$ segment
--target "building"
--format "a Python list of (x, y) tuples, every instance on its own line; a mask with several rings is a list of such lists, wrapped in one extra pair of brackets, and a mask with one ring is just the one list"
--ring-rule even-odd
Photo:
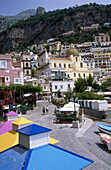
[(12, 62), (12, 60), (11, 55), (0, 55), (0, 85), (7, 85), (5, 86), (12, 84), (22, 84), (22, 85), (24, 84), (23, 73), (23, 64), (20, 60), (20, 62), (15, 62), (17, 63)]
[(66, 78), (74, 80), (74, 81), (81, 77), (84, 78), (88, 77), (90, 73), (93, 77), (93, 72), (92, 70), (88, 70), (87, 65), (87, 64), (82, 61), (78, 51), (76, 48), (74, 48), (73, 44), (71, 44), (69, 50), (67, 50), (66, 55), (67, 56), (63, 58), (59, 57), (50, 57), (51, 69), (51, 70), (56, 68), (60, 67), (64, 69), (65, 69), (66, 73)]
[(45, 8), (41, 7), (38, 7), (36, 11), (36, 15), (43, 14), (45, 13)]
[(99, 81), (101, 82), (106, 78), (110, 77), (111, 73), (111, 47), (95, 47), (97, 48), (92, 48), (91, 50), (94, 56), (94, 65), (95, 63), (94, 72), (94, 78)]
[[(64, 92), (68, 91), (69, 88), (73, 89), (74, 85), (74, 81), (81, 77), (84, 78), (88, 77), (90, 73), (93, 77), (93, 72), (90, 68), (90, 70), (88, 70), (87, 65), (87, 63), (85, 63), (81, 60), (81, 56), (79, 56), (78, 50), (75, 48), (74, 47), (72, 43), (70, 47), (67, 51), (65, 56), (61, 56), (49, 55), (46, 50), (45, 50), (38, 55), (38, 64), (37, 73), (37, 77), (40, 81), (40, 85), (43, 86), (44, 91), (46, 89), (49, 90), (54, 93), (58, 91), (59, 89), (64, 95)], [(42, 78), (45, 77), (44, 82)], [(46, 80), (47, 82), (47, 87), (46, 84)], [(48, 85), (49, 83), (49, 87)], [(45, 86), (45, 89), (44, 88)]]
[(80, 26), (81, 30), (87, 31), (93, 29), (98, 29), (99, 25), (100, 24), (93, 24), (90, 26), (81, 27)]
[[(60, 141), (50, 138), (50, 133), (51, 129), (34, 124), (31, 124), (31, 121), (27, 120), (23, 118), (19, 119), (11, 123), (13, 123), (17, 125), (17, 129), (16, 129), (12, 127), (12, 130), (8, 132), (1, 135), (0, 138), (0, 167), (2, 169), (31, 169), (37, 169), (41, 170), (48, 169), (69, 169), (71, 170), (76, 169), (78, 170), (83, 168), (93, 163), (93, 161), (89, 159), (72, 152), (69, 151), (54, 145), (56, 143)], [(7, 138), (7, 143), (6, 141)]]
[(100, 33), (96, 36), (94, 36), (94, 41), (97, 42), (109, 42), (110, 40), (110, 36), (108, 34)]
[(49, 43), (49, 50), (50, 52), (59, 51), (61, 50), (61, 42), (60, 41), (57, 41)]
[(22, 57), (23, 63), (23, 69), (24, 81), (31, 78), (31, 60), (30, 55), (25, 54), (24, 53)]

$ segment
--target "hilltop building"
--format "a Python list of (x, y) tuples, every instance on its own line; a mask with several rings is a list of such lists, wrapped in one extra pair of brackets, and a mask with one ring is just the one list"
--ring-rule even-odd
[(97, 42), (109, 42), (110, 40), (110, 36), (108, 34), (100, 33), (96, 36), (94, 36), (94, 41)]
[(36, 11), (36, 15), (43, 14), (45, 13), (45, 8), (41, 7), (38, 7)]

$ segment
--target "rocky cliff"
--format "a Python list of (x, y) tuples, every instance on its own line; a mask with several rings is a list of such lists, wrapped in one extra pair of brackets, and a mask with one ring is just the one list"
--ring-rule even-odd
[(0, 47), (2, 52), (6, 51), (11, 48), (24, 47), (30, 44), (37, 43), (41, 41), (44, 41), (49, 38), (54, 37), (68, 31), (74, 30), (79, 27), (82, 26), (87, 26), (93, 24), (100, 23), (104, 23), (111, 22), (111, 5), (103, 5), (92, 4), (88, 5), (84, 5), (79, 7), (66, 9), (53, 11), (48, 12), (42, 15), (37, 16), (33, 16), (28, 19), (24, 21), (20, 21), (16, 24), (6, 31), (1, 33), (0, 36)]
[(12, 26), (12, 25), (16, 23), (20, 20), (23, 20), (29, 18), (31, 16), (36, 14), (36, 10), (34, 9), (29, 9), (31, 10), (27, 10), (18, 14), (19, 15), (11, 16), (1, 16), (0, 14), (0, 32), (1, 32), (7, 29)]

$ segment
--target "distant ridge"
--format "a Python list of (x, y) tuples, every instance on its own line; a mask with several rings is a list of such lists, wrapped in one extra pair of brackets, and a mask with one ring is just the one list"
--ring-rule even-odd
[(29, 18), (31, 16), (36, 14), (36, 10), (34, 9), (31, 9), (24, 11), (16, 15), (12, 16), (4, 16), (0, 15), (0, 32), (1, 32), (7, 29), (11, 26), (16, 23), (20, 20), (23, 20)]
[[(99, 5), (95, 3), (91, 3), (88, 5), (84, 5), (75, 7), (71, 7), (67, 9), (57, 10), (46, 12), (48, 13), (32, 16), (30, 18), (19, 21), (8, 29), (0, 34), (0, 51), (3, 52), (14, 49), (27, 47), (27, 46), (35, 43), (44, 42), (48, 39), (53, 37), (54, 38), (66, 32), (71, 31), (75, 31), (75, 30), (79, 32), (80, 27), (87, 26), (89, 26), (93, 24), (98, 24), (111, 23), (111, 4), (109, 5)], [(89, 36), (87, 32), (87, 35), (84, 36), (82, 42), (87, 37), (85, 36), (89, 37), (89, 41), (91, 41), (91, 39), (92, 35)], [(76, 37), (79, 41), (79, 36), (77, 33)], [(23, 14), (25, 15), (24, 11), (23, 13)], [(5, 19), (8, 20), (8, 18)]]

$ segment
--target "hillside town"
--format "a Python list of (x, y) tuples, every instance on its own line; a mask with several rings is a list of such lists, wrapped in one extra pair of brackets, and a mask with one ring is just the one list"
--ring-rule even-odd
[[(54, 169), (61, 170), (73, 170), (87, 169), (98, 170), (111, 169), (111, 87), (111, 31), (104, 32), (104, 30), (99, 32), (101, 25), (106, 28), (111, 25), (111, 22), (103, 23), (94, 23), (89, 25), (79, 26), (77, 30), (62, 31), (64, 32), (57, 37), (50, 37), (44, 41), (40, 40), (39, 43), (35, 41), (32, 43), (24, 42), (26, 46), (24, 46), (22, 41), (18, 38), (18, 41), (21, 46), (17, 46), (17, 39), (13, 38), (13, 48), (5, 41), (6, 46), (0, 45), (1, 54), (0, 55), (0, 170), (8, 169), (11, 170), (19, 169), (26, 170), (50, 170)], [(86, 35), (90, 31), (95, 31), (96, 33), (91, 36), (92, 41), (87, 41), (75, 43), (72, 40), (73, 35), (84, 32)], [(35, 16), (30, 16), (33, 18), (39, 16), (46, 15), (45, 8), (38, 6)], [(14, 30), (15, 37), (24, 34), (22, 29), (19, 34)], [(6, 36), (6, 32), (2, 32), (0, 39), (2, 42), (2, 35)], [(80, 7), (76, 5), (69, 10)], [(65, 41), (68, 37), (71, 41)], [(28, 21), (25, 17), (23, 22)], [(9, 37), (13, 37), (10, 32)]]
[[(24, 85), (25, 84), (29, 84), (33, 86), (41, 86), (44, 92), (53, 94), (59, 90), (61, 91), (62, 95), (70, 89), (73, 90), (75, 82), (79, 78), (86, 78), (90, 75), (94, 77), (94, 79), (97, 83), (101, 85), (101, 83), (110, 78), (111, 72), (111, 45), (110, 36), (106, 34), (102, 33), (94, 37), (94, 42), (85, 42), (81, 44), (71, 44), (67, 45), (67, 44), (62, 45), (60, 41), (55, 41), (52, 39), (47, 40), (47, 44), (39, 44), (38, 46), (35, 44), (27, 48), (27, 51), (16, 53), (18, 52), (12, 52), (14, 53), (0, 55), (0, 61), (1, 65), (0, 74), (0, 85), (20, 84)], [(49, 50), (46, 49), (48, 45)], [(53, 40), (53, 42), (49, 41)]]

